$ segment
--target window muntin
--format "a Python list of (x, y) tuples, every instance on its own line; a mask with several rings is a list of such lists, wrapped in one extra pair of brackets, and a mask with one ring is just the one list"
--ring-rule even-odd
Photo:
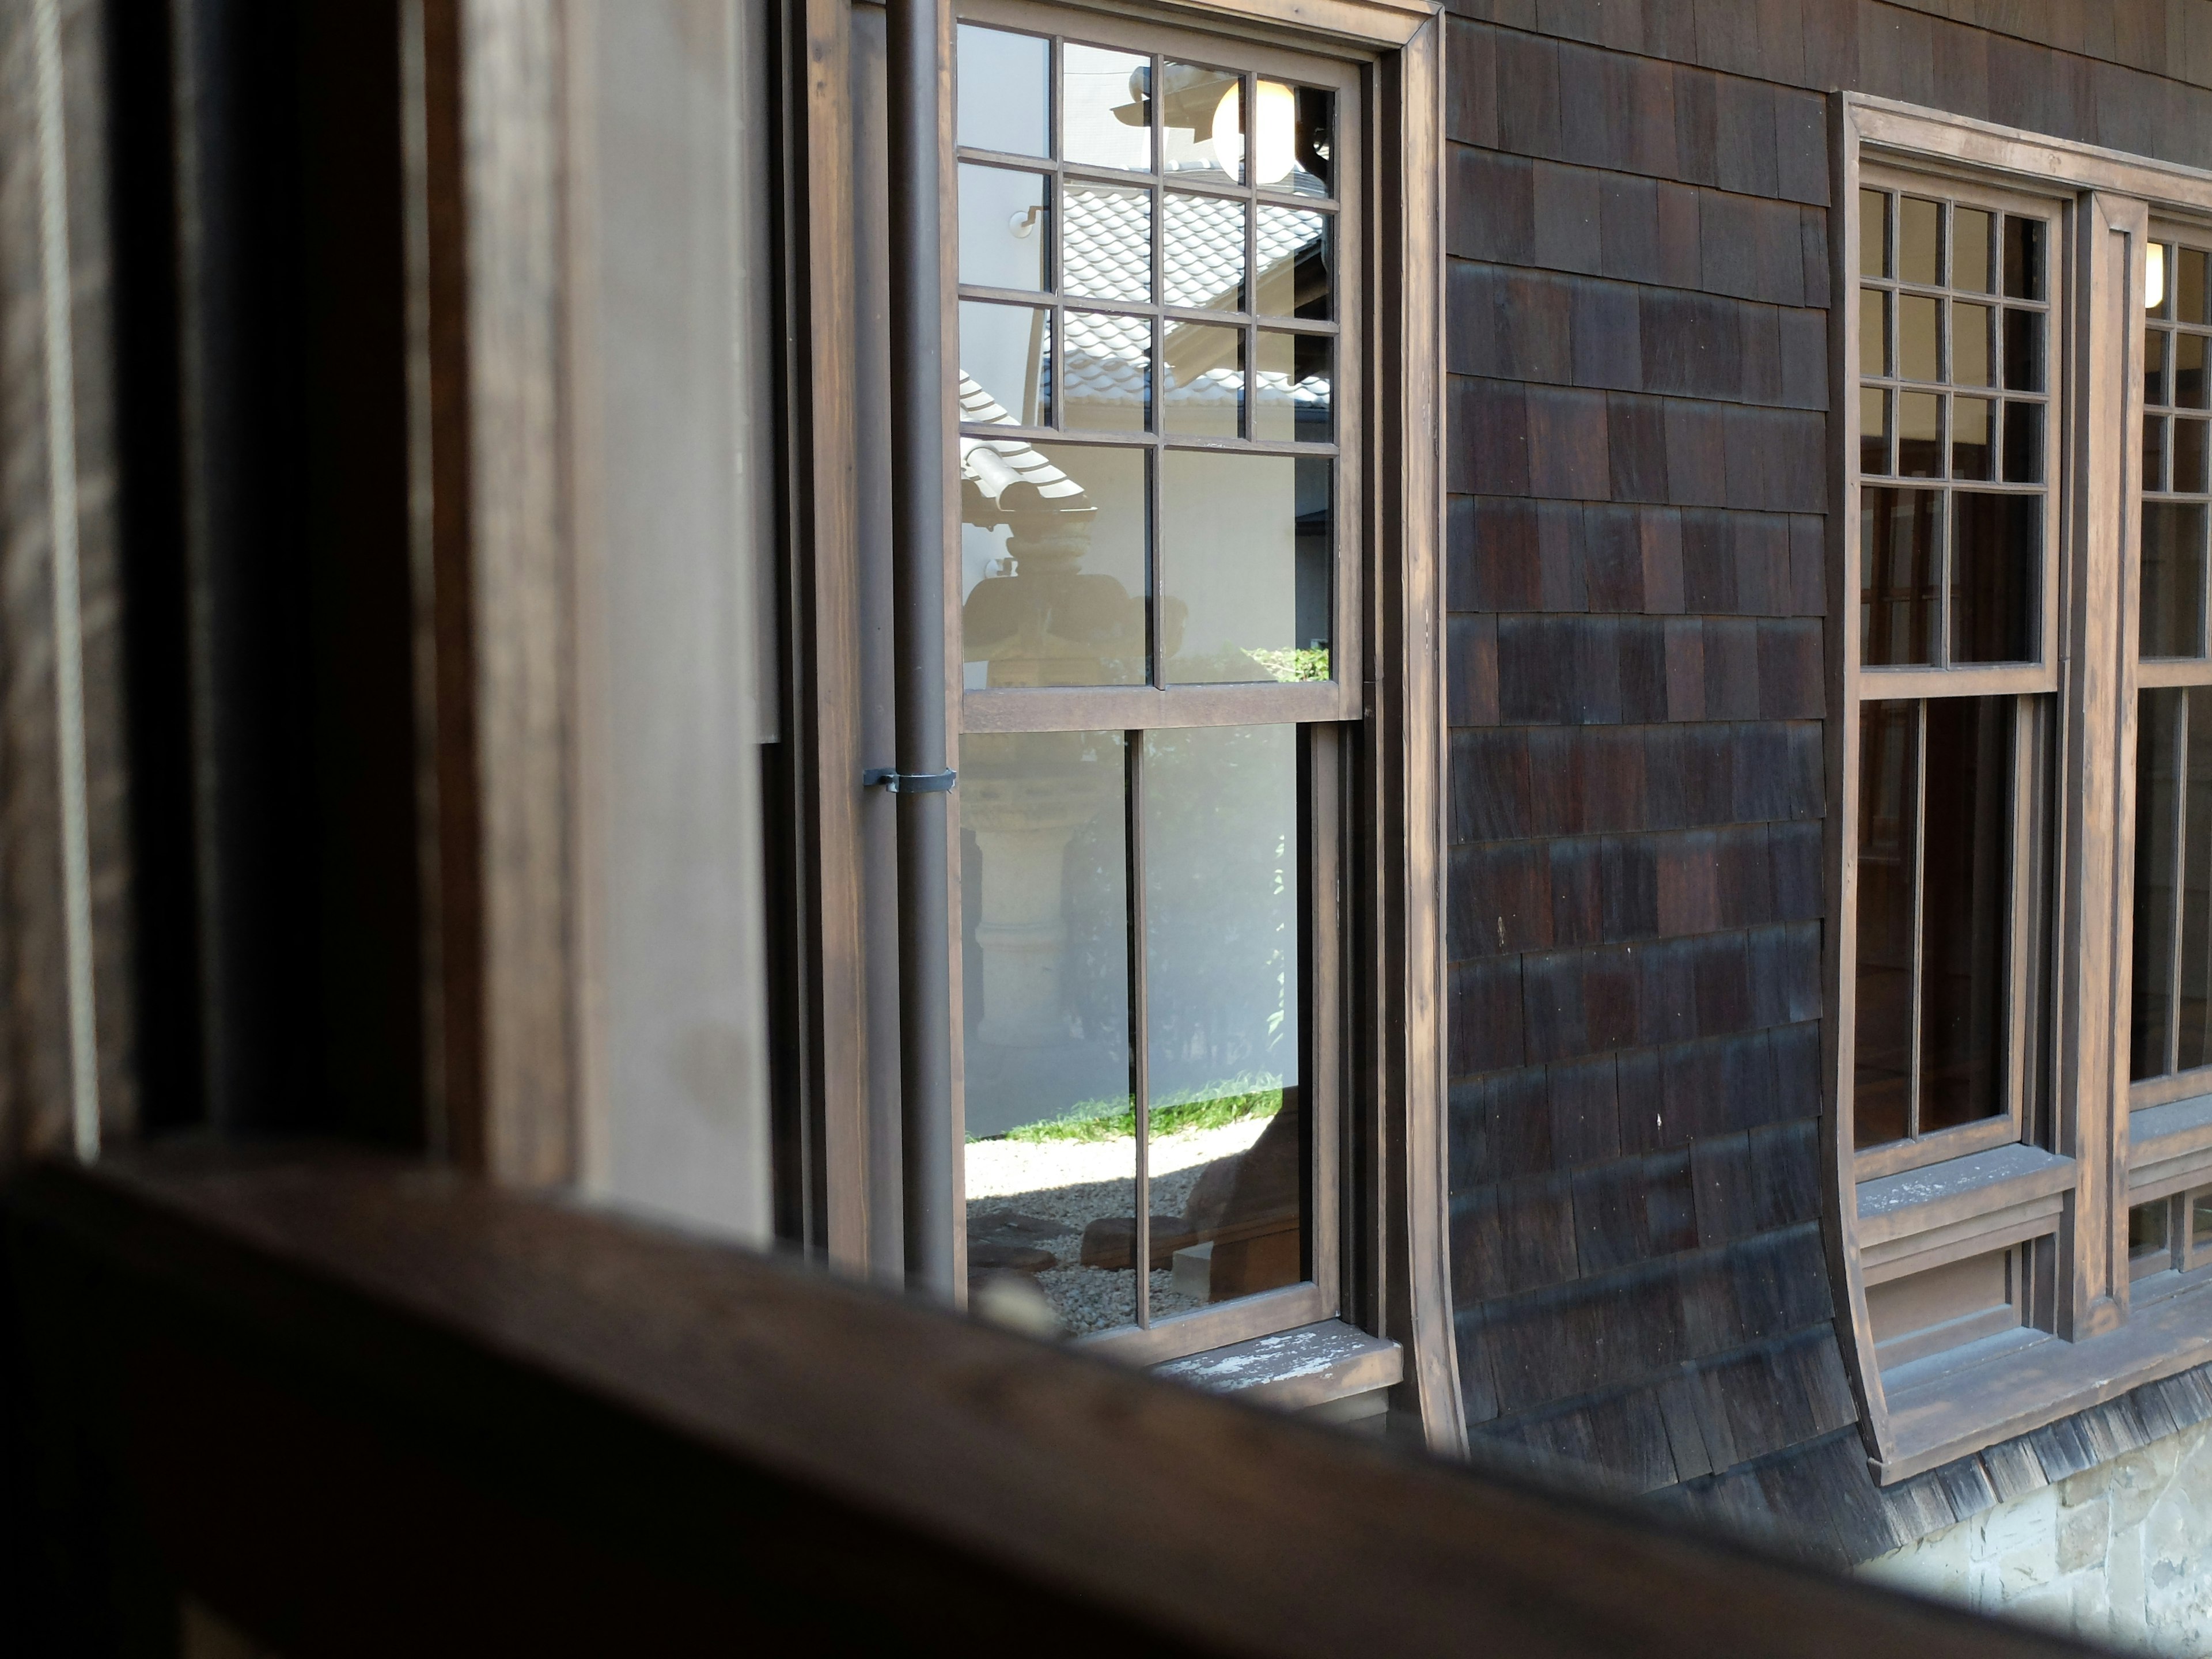
[(2150, 243), (2144, 288), (2141, 497), (2138, 526), (2137, 730), (2129, 1062), (2131, 1104), (2142, 1106), (2212, 1088), (2212, 660), (2207, 659), (2208, 558), (2212, 558), (2212, 454), (2208, 454), (2208, 352), (2212, 352), (2212, 301), (2207, 276), (2212, 235), (2160, 227)]
[(2045, 461), (2060, 275), (2057, 211), (2045, 204), (1869, 167), (1859, 195), (1857, 565), (1856, 766), (1852, 1141), (1862, 1179), (2018, 1139), (2040, 1120), (2048, 1069), (2039, 1036), (2047, 972), (2050, 871), (2047, 789), (2055, 718), (2057, 491)]
[(1341, 719), (1357, 717), (1358, 486), (1356, 221), (1344, 134), (1357, 131), (1358, 82), (1346, 67), (1214, 41), (1188, 51), (1171, 30), (1087, 17), (1052, 35), (1052, 14), (1025, 7), (958, 25), (963, 86), (1020, 79), (1021, 120), (988, 124), (988, 148), (963, 146), (959, 230), (961, 811), (970, 1285), (1013, 1275), (1034, 1285), (1062, 1328), (1158, 1358), (1330, 1316), (1338, 1305), (1335, 1170), (1337, 921)]

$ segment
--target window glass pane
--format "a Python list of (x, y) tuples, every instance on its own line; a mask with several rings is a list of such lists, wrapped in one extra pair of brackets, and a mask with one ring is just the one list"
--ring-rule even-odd
[(1321, 197), (1333, 195), (1334, 94), (1327, 89), (1302, 87), (1296, 88), (1296, 166), (1284, 182), (1297, 194)]
[(2004, 294), (2010, 298), (2036, 300), (2044, 299), (2044, 270), (2045, 256), (2045, 226), (2042, 221), (2008, 216), (2004, 222)]
[(1071, 179), (1066, 182), (1063, 244), (1063, 289), (1069, 295), (1145, 303), (1152, 299), (1152, 193), (1147, 188), (1101, 185)]
[(1267, 682), (1328, 678), (1332, 462), (1276, 455), (1171, 449), (1163, 456), (1161, 550), (1169, 679), (1180, 683)]
[(1906, 197), (1900, 199), (1899, 276), (1900, 281), (1924, 286), (1936, 286), (1941, 282), (1941, 206), (1932, 202)]
[(2190, 1196), (2189, 1206), (2191, 1215), (2191, 1232), (2192, 1244), (2201, 1247), (2212, 1240), (2212, 1194), (2201, 1191)]
[(1862, 661), (1871, 666), (1930, 663), (1937, 611), (1936, 540), (1942, 498), (1936, 491), (1862, 488)]
[(1878, 388), (1864, 388), (1861, 394), (1861, 471), (1873, 476), (1889, 473), (1889, 393)]
[(2172, 286), (2169, 276), (2172, 268), (2172, 248), (2167, 244), (2153, 242), (2147, 247), (2145, 276), (2146, 308), (2152, 316), (2172, 317)]
[(1936, 393), (1901, 392), (1897, 398), (1899, 433), (1898, 468), (1899, 476), (1909, 477), (1941, 477), (1943, 469), (1942, 417), (1943, 398)]
[(2185, 334), (2174, 337), (2172, 404), (2179, 407), (2201, 410), (2206, 407), (2206, 336)]
[(2044, 407), (2039, 404), (2008, 401), (2004, 406), (2002, 481), (2012, 483), (2032, 483), (2043, 482), (2044, 425)]
[(1065, 313), (1063, 383), (1066, 425), (1072, 429), (1140, 431), (1146, 429), (1150, 412), (1152, 323), (1148, 318), (1070, 311)]
[(2202, 654), (2206, 596), (2206, 508), (2201, 505), (2147, 501), (2142, 507), (2142, 568), (2139, 649), (2144, 658), (2192, 658)]
[(1135, 1319), (1133, 1266), (1121, 1222), (1133, 1214), (1135, 1163), (1130, 1054), (1125, 770), (1121, 733), (966, 734), (960, 743), (965, 1042), (966, 1185), (971, 1286), (1001, 1277), (998, 1295), (1041, 1296), (1061, 1325), (1076, 1333), (1129, 1324)]
[(1917, 779), (1917, 702), (1892, 700), (1863, 703), (1860, 710), (1861, 734), (1853, 1100), (1855, 1145), (1862, 1149), (1904, 1139), (1910, 1130), (1914, 934), (1913, 924)]
[(2175, 280), (2175, 315), (2184, 322), (2203, 324), (2208, 320), (2207, 307), (2208, 292), (2206, 253), (2199, 249), (2184, 248), (2179, 251)]
[(1978, 293), (1990, 292), (1991, 286), (1990, 243), (1993, 216), (1985, 211), (1963, 207), (1954, 208), (1954, 261), (1951, 286), (1960, 290)]
[(1953, 382), (1963, 386), (1987, 386), (1994, 384), (1993, 361), (1990, 340), (1994, 315), (1990, 307), (1960, 302), (1953, 307)]
[(1243, 310), (1245, 264), (1245, 206), (1240, 202), (1170, 192), (1164, 202), (1163, 298), (1168, 305), (1233, 312)]
[(1332, 438), (1332, 340), (1325, 336), (1262, 331), (1258, 334), (1254, 436), (1264, 440), (1324, 442)]
[(995, 444), (963, 437), (962, 485), (963, 582), (963, 635), (968, 688), (1133, 684), (1146, 681), (1146, 453), (1141, 449), (1060, 444)]
[(1905, 295), (1898, 297), (1898, 373), (1901, 379), (1935, 382), (1942, 379), (1939, 352), (1941, 301), (1929, 297)]
[(1961, 479), (1984, 481), (1991, 479), (1995, 454), (1992, 436), (1995, 405), (1987, 399), (1960, 398), (1952, 400), (1952, 477)]
[(2129, 1249), (2131, 1261), (2152, 1261), (2164, 1266), (2163, 1259), (2170, 1254), (2169, 1231), (2171, 1200), (2161, 1199), (2152, 1202), (2131, 1206), (2129, 1212)]
[(1170, 173), (1238, 182), (1244, 145), (1241, 75), (1235, 71), (1168, 62), (1162, 69), (1162, 113), (1164, 166)]
[(1926, 705), (1923, 868), (1920, 1130), (1928, 1133), (2003, 1112), (2007, 970), (2015, 698), (1932, 699)]
[(2160, 492), (2164, 489), (2164, 456), (2167, 424), (2166, 416), (2147, 416), (2143, 423), (2142, 460), (2142, 487), (2146, 491)]
[(1961, 491), (1954, 495), (1950, 655), (1956, 663), (2014, 662), (2038, 659), (2036, 606), (2044, 501), (2041, 497)]
[(2162, 405), (2167, 402), (2165, 380), (2168, 343), (2172, 337), (2168, 331), (2147, 328), (2144, 336), (2144, 401), (2148, 405)]
[(2172, 1012), (2176, 880), (2179, 871), (2179, 778), (2184, 693), (2179, 690), (2150, 689), (2139, 694), (2130, 1025), (2130, 1077), (2137, 1079), (2162, 1075), (2171, 1069), (2168, 1032)]
[(1162, 1172), (1152, 1187), (1153, 1215), (1176, 1217), (1176, 1231), (1152, 1246), (1154, 1317), (1304, 1279), (1308, 1153), (1300, 1086), (1300, 848), (1296, 727), (1271, 726), (1146, 732), (1141, 791), (1148, 1020), (1149, 1167)]
[[(1051, 425), (1054, 393), (1050, 312), (1045, 308), (963, 301), (958, 307), (960, 368), (963, 374), (961, 418), (965, 422), (1006, 422), (1031, 426)], [(970, 394), (969, 382), (983, 396), (979, 399)]]
[(1870, 376), (1882, 376), (1888, 372), (1887, 295), (1882, 290), (1863, 288), (1861, 295), (1860, 340), (1860, 373)]
[(2206, 467), (2207, 456), (2206, 422), (2201, 420), (2177, 419), (2172, 425), (2173, 453), (2170, 489), (2179, 494), (2204, 494), (2207, 489)]
[(2043, 315), (2039, 313), (2008, 308), (2004, 313), (2004, 386), (2012, 391), (2041, 391), (2044, 386), (2042, 356), (2043, 341)]
[(957, 30), (957, 140), (959, 145), (1042, 157), (1049, 154), (1049, 43), (1044, 39), (963, 23)]
[(1867, 276), (1881, 277), (1888, 275), (1888, 237), (1886, 193), (1863, 188), (1860, 192), (1861, 275)]
[(1331, 273), (1333, 215), (1263, 205), (1258, 210), (1259, 271), (1255, 308), (1263, 316), (1293, 316), (1324, 320), (1332, 315)]
[(1004, 289), (1042, 289), (1050, 267), (1049, 177), (1044, 174), (963, 163), (958, 167), (960, 280), (963, 283)]
[(2177, 1069), (2191, 1070), (2212, 1062), (2212, 687), (2191, 687), (2186, 693), (2185, 782), (2181, 866), (2181, 950), (2177, 997)]
[(1180, 435), (1234, 437), (1240, 435), (1244, 385), (1242, 361), (1244, 331), (1237, 326), (1170, 322), (1165, 331), (1164, 430)]
[(1150, 59), (1146, 57), (1070, 42), (1062, 45), (1063, 159), (1076, 164), (1145, 172), (1151, 169)]

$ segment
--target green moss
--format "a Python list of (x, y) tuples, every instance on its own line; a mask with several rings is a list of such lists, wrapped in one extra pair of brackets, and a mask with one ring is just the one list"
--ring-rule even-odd
[[(1148, 1115), (1154, 1137), (1221, 1127), (1241, 1121), (1273, 1117), (1282, 1107), (1282, 1086), (1278, 1079), (1248, 1074), (1194, 1090), (1181, 1091), (1153, 1103)], [(1060, 1141), (1099, 1142), (1134, 1137), (1135, 1128), (1133, 1106), (1127, 1101), (1082, 1102), (1058, 1118), (1011, 1128), (1003, 1138), (1026, 1144)]]

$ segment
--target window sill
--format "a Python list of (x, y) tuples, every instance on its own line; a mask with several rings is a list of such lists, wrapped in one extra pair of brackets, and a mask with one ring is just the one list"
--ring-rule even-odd
[(1395, 1385), (1404, 1374), (1401, 1346), (1332, 1319), (1224, 1346), (1154, 1366), (1152, 1375), (1249, 1402), (1285, 1410), (1304, 1409)]
[(1857, 1183), (1857, 1241), (1868, 1283), (1875, 1284), (2051, 1232), (2076, 1178), (2075, 1160), (2016, 1142), (1945, 1163)]
[(2048, 1336), (2024, 1346), (1996, 1340), (1957, 1356), (1959, 1364), (1889, 1379), (1889, 1455), (1874, 1465), (1883, 1485), (1903, 1480), (2120, 1395), (2136, 1388), (2212, 1360), (2212, 1282), (2135, 1306), (2126, 1325), (2078, 1343)]
[(2212, 1093), (2136, 1109), (2130, 1115), (2129, 1204), (2142, 1204), (2203, 1182), (2212, 1166)]

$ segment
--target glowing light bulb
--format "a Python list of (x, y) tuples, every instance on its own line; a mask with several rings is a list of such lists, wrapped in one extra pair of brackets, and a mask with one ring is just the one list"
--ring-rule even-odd
[[(1297, 166), (1297, 94), (1288, 85), (1264, 79), (1259, 82), (1256, 129), (1250, 183), (1273, 185), (1288, 177)], [(1232, 169), (1243, 155), (1241, 82), (1232, 82), (1218, 103), (1212, 119), (1213, 146), (1224, 166)]]
[(2155, 313), (2163, 306), (2166, 289), (2166, 250), (2164, 245), (2151, 243), (2148, 250), (2146, 300), (2146, 310)]

